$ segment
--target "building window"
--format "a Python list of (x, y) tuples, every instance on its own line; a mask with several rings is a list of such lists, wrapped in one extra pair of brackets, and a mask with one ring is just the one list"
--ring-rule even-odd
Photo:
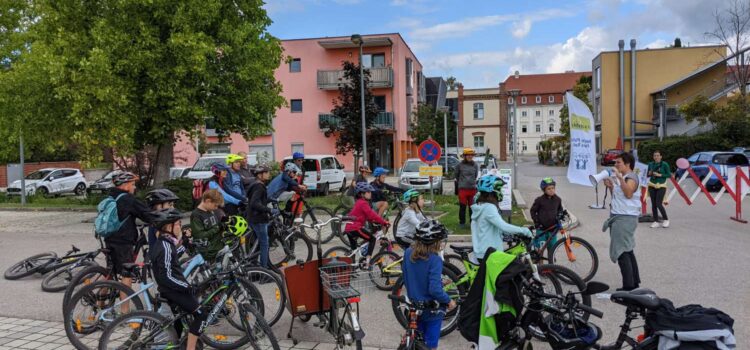
[(542, 116), (541, 115), (541, 111), (540, 110), (536, 110), (535, 112), (535, 116), (538, 117)]
[(299, 58), (293, 58), (289, 64), (290, 70), (291, 73), (301, 72), (301, 59)]
[(522, 96), (521, 98), (521, 102), (522, 104), (526, 104), (527, 102), (527, 98), (526, 96)]
[(525, 141), (522, 141), (522, 151), (526, 151), (527, 149), (527, 144), (526, 146)]
[(225, 154), (230, 153), (230, 148), (231, 144), (229, 143), (208, 143), (206, 153), (211, 154)]
[(554, 95), (550, 95), (548, 98), (548, 102), (550, 103), (554, 103), (555, 101)]
[(549, 115), (550, 116), (554, 116), (554, 110), (549, 110), (548, 116)]
[(508, 100), (508, 104), (511, 105), (515, 102), (514, 101), (512, 97), (509, 97)]
[(365, 54), (362, 56), (363, 64), (363, 68), (378, 68), (385, 67), (385, 55), (381, 53), (377, 54)]
[(537, 104), (541, 103), (542, 99), (542, 97), (540, 96), (536, 96), (535, 101)]
[(379, 111), (386, 111), (386, 97), (384, 96), (373, 96), (373, 101), (376, 106), (377, 106)]
[(473, 137), (474, 141), (474, 148), (477, 148), (484, 147), (484, 136), (475, 136)]
[(294, 113), (301, 113), (303, 108), (302, 101), (301, 99), (292, 99), (291, 102), (291, 112)]
[(541, 124), (535, 124), (535, 131), (536, 133), (540, 133), (541, 131)]
[(527, 133), (527, 125), (523, 124), (525, 125), (522, 125), (522, 133)]
[(549, 125), (549, 132), (554, 132), (554, 125), (555, 124), (551, 123)]
[(538, 142), (535, 146), (535, 148), (538, 152), (540, 149), (539, 143)]
[(595, 70), (595, 84), (597, 92), (601, 87), (601, 67), (597, 67)]
[(515, 113), (511, 110), (509, 113), (510, 118), (513, 118), (514, 114)]
[(522, 111), (522, 117), (526, 117), (527, 115), (527, 111)]
[(484, 108), (483, 103), (474, 103), (473, 106), (473, 113), (474, 119), (484, 119)]
[(296, 152), (303, 153), (304, 155), (304, 143), (292, 143), (291, 146), (291, 151), (293, 155)]
[(272, 162), (274, 160), (273, 153), (273, 145), (251, 145), (249, 148), (249, 154), (256, 154), (258, 164), (264, 164)]

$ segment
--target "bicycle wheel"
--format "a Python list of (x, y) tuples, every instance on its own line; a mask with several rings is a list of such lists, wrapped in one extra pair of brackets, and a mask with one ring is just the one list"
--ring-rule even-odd
[(88, 285), (101, 280), (109, 280), (114, 277), (112, 271), (105, 267), (98, 265), (93, 265), (87, 267), (76, 274), (66, 288), (63, 298), (62, 307), (62, 312), (64, 313), (72, 295), (84, 286)]
[[(322, 207), (311, 207), (306, 209), (302, 216), (303, 224), (312, 225), (327, 221), (334, 216), (330, 209)], [(321, 229), (321, 243), (327, 243), (335, 236), (334, 226), (333, 222)], [(308, 229), (302, 229), (302, 232), (309, 238), (311, 242), (317, 244), (317, 234), (314, 230)]]
[(454, 272), (458, 272), (459, 277), (460, 276), (467, 272), (464, 266), (462, 258), (457, 254), (444, 254), (444, 266), (448, 265), (455, 268)]
[[(464, 284), (457, 284), (459, 278), (452, 269), (444, 267), (442, 273), (442, 282), (444, 286), (451, 285), (454, 286), (445, 290), (453, 300), (465, 297), (468, 291), (468, 286)], [(457, 328), (458, 324), (458, 316), (461, 305), (459, 304), (456, 308), (445, 314), (441, 327), (441, 336), (445, 336)], [(406, 329), (408, 325), (408, 308), (396, 300), (391, 300), (392, 309), (396, 318), (403, 328)], [(392, 289), (391, 294), (399, 296), (406, 294), (403, 278), (399, 278), (396, 282)]]
[(9, 267), (4, 273), (4, 278), (8, 280), (15, 280), (29, 276), (41, 270), (48, 265), (54, 262), (57, 258), (57, 254), (53, 252), (45, 252), (47, 253), (38, 254), (27, 258)]
[(242, 305), (247, 305), (252, 306), (258, 311), (258, 315), (262, 318), (264, 304), (259, 292), (251, 282), (244, 278), (240, 278), (237, 282), (239, 288), (233, 288), (231, 296), (224, 293), (213, 294), (218, 290), (224, 286), (223, 281), (215, 280), (201, 286), (203, 289), (199, 292), (200, 300), (209, 297), (212, 298), (203, 304), (208, 305), (206, 310), (213, 310), (215, 304), (220, 302), (226, 297), (213, 322), (207, 326), (206, 331), (201, 338), (204, 343), (212, 347), (219, 348), (235, 348), (244, 344), (248, 341), (241, 339), (245, 333), (246, 328), (243, 322), (243, 318), (241, 309)]
[(581, 277), (585, 283), (589, 281), (595, 276), (598, 269), (598, 257), (595, 249), (590, 243), (579, 237), (573, 236), (570, 238), (569, 253), (565, 239), (559, 239), (552, 247), (548, 249), (548, 255), (549, 263), (566, 267), (573, 271)]
[(74, 276), (88, 267), (97, 264), (92, 261), (83, 261), (80, 265), (63, 268), (46, 275), (41, 284), (42, 291), (54, 293), (65, 290), (72, 280)]
[[(555, 289), (549, 290), (545, 287), (545, 291), (551, 291), (560, 295), (564, 295), (569, 292), (578, 293), (575, 296), (582, 305), (591, 306), (591, 295), (580, 293), (584, 291), (586, 287), (585, 282), (574, 272), (566, 267), (550, 264), (538, 265), (539, 274), (545, 286), (550, 285)], [(589, 314), (585, 313), (585, 319), (588, 319)]]
[[(121, 283), (113, 281), (100, 281), (83, 287), (73, 295), (63, 314), (63, 325), (68, 339), (75, 348), (81, 350), (96, 349), (96, 345), (106, 326), (121, 315), (144, 309), (141, 299), (137, 297), (132, 298), (121, 305), (115, 306), (119, 301), (121, 294), (130, 295), (136, 294), (133, 290)], [(105, 313), (103, 311), (112, 308)]]
[(167, 326), (168, 319), (156, 312), (150, 311), (135, 311), (116, 318), (108, 325), (101, 336), (101, 339), (98, 345), (98, 350), (123, 349), (160, 349), (179, 348), (181, 341), (172, 326)]
[(372, 258), (370, 262), (371, 269), (370, 276), (373, 282), (378, 289), (386, 291), (391, 290), (396, 281), (401, 275), (401, 265), (400, 263), (401, 257), (395, 253), (386, 251), (379, 253)]
[[(274, 252), (269, 251), (269, 259), (272, 264), (277, 267), (281, 267), (297, 263), (300, 260), (304, 262), (309, 262), (312, 258), (312, 244), (310, 240), (307, 236), (300, 234), (294, 234), (285, 240), (280, 236), (275, 240), (278, 247), (276, 248)], [(289, 232), (285, 232), (282, 236), (286, 237)]]
[(247, 304), (241, 305), (240, 312), (243, 316), (243, 323), (246, 327), (247, 333), (249, 337), (249, 347), (256, 350), (263, 350), (268, 349), (279, 350), (279, 344), (274, 334), (262, 315), (253, 307)]
[(243, 267), (243, 271), (245, 276), (255, 287), (260, 293), (263, 303), (264, 317), (269, 326), (275, 325), (284, 313), (287, 300), (286, 292), (281, 278), (270, 270), (259, 266)]
[[(338, 324), (338, 327), (333, 327), (338, 329), (338, 334), (336, 335), (337, 349), (353, 349), (360, 350), (363, 348), (361, 338), (358, 334), (361, 330), (358, 332), (353, 325), (356, 324), (362, 325), (358, 322), (355, 322), (353, 318), (357, 316), (347, 307), (332, 307), (332, 322)], [(331, 299), (331, 304), (336, 306), (336, 300)], [(339, 312), (345, 312), (347, 315), (340, 315)]]
[(336, 257), (338, 258), (350, 256), (352, 253), (351, 249), (341, 246), (336, 246), (329, 249), (324, 252), (322, 258), (332, 258)]

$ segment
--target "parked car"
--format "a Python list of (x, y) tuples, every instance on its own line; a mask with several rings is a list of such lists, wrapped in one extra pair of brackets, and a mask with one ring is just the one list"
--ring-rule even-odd
[[(87, 184), (86, 180), (80, 170), (72, 168), (46, 168), (33, 172), (25, 177), (25, 190), (27, 195), (41, 194), (45, 196), (50, 195), (57, 195), (65, 193), (74, 193), (77, 195), (82, 195), (86, 192)], [(21, 195), (21, 180), (16, 180), (7, 188), (7, 195)]]
[(480, 176), (486, 175), (488, 173), (493, 169), (498, 169), (497, 164), (495, 158), (491, 154), (488, 158), (484, 155), (478, 155), (474, 157), (474, 161), (480, 166)]
[(174, 179), (179, 178), (186, 177), (189, 172), (190, 172), (191, 168), (187, 167), (174, 167), (170, 168), (170, 179)]
[(735, 147), (733, 150), (733, 152), (743, 153), (749, 160), (750, 158), (750, 147)]
[(92, 193), (99, 192), (104, 193), (108, 192), (110, 188), (114, 187), (114, 184), (112, 182), (112, 178), (116, 175), (122, 172), (121, 170), (114, 170), (107, 173), (101, 178), (89, 184), (88, 189), (87, 188), (88, 193)]
[(623, 150), (619, 149), (609, 149), (601, 155), (601, 162), (600, 162), (602, 166), (609, 166), (614, 165), (616, 157), (624, 152)]
[[(339, 162), (335, 156), (331, 155), (306, 155), (302, 165), (305, 176), (303, 183), (307, 186), (309, 191), (315, 191), (326, 196), (331, 191), (344, 191), (347, 185), (346, 180), (346, 176), (343, 170), (345, 166)], [(286, 163), (291, 161), (292, 157), (285, 157), (282, 163), (282, 170)]]
[[(725, 181), (727, 178), (727, 170), (739, 166), (749, 166), (748, 158), (744, 153), (734, 152), (698, 152), (687, 158), (690, 166), (701, 181), (707, 176), (711, 176), (706, 184), (706, 188), (714, 190), (723, 186), (714, 172), (709, 169), (709, 165), (713, 165), (720, 173)], [(675, 174), (678, 178), (682, 176), (685, 171), (684, 169), (677, 169)]]
[[(429, 177), (423, 176), (419, 176), (419, 167), (428, 165), (417, 158), (412, 158), (406, 160), (403, 166), (399, 171), (399, 188), (404, 189), (402, 190), (415, 189), (421, 191), (430, 191), (430, 186)], [(442, 177), (433, 177), (433, 189), (435, 193), (439, 194), (443, 193)]]
[[(446, 156), (442, 156), (439, 161), (439, 163), (443, 168), (443, 173), (451, 172), (455, 170), (456, 166), (460, 163), (460, 160), (456, 157), (452, 155), (448, 155), (446, 158)], [(448, 168), (446, 168), (446, 159), (447, 157), (448, 164)]]
[(209, 178), (214, 175), (211, 172), (211, 165), (218, 162), (224, 164), (226, 159), (227, 154), (208, 154), (198, 159), (191, 169), (189, 171), (186, 176), (191, 179), (205, 179)]

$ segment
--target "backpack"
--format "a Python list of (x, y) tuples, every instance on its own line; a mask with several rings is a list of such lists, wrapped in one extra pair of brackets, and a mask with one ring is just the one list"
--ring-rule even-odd
[(127, 217), (120, 222), (117, 209), (117, 201), (127, 193), (122, 193), (115, 198), (109, 196), (100, 202), (97, 207), (97, 216), (95, 220), (95, 233), (102, 238), (108, 238), (118, 231), (123, 224)]
[(203, 195), (203, 193), (207, 191), (209, 187), (209, 183), (210, 179), (197, 179), (193, 181), (193, 186), (192, 195), (193, 201), (198, 203), (200, 202)]
[(709, 308), (693, 304), (679, 307), (675, 307), (669, 299), (661, 298), (660, 305), (655, 311), (649, 312), (646, 316), (646, 327), (659, 336), (659, 349), (679, 349), (683, 350), (702, 349), (734, 349), (736, 345), (733, 328), (734, 320), (727, 314), (714, 308)]

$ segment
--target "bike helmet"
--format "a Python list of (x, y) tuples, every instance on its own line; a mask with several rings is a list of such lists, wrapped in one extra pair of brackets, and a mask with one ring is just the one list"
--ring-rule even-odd
[(556, 182), (550, 177), (546, 177), (541, 181), (540, 186), (541, 190), (545, 190), (547, 186), (556, 186)]
[(286, 172), (290, 172), (299, 173), (300, 171), (299, 167), (295, 164), (292, 162), (287, 162), (284, 168), (285, 173)]
[(112, 181), (115, 186), (120, 186), (127, 183), (136, 181), (140, 178), (138, 176), (130, 172), (122, 172), (112, 177)]
[(147, 193), (145, 198), (148, 205), (152, 207), (158, 204), (169, 202), (174, 202), (180, 199), (175, 193), (168, 189), (156, 189)]
[(471, 148), (468, 147), (463, 149), (463, 156), (471, 156), (476, 155), (476, 151), (472, 148)]
[(218, 163), (213, 163), (211, 166), (211, 171), (214, 175), (219, 176), (220, 176), (221, 172), (224, 171), (229, 171), (230, 169), (228, 166), (217, 162)]
[(253, 173), (257, 175), (258, 174), (266, 172), (270, 172), (270, 168), (268, 166), (264, 165), (258, 165), (253, 169)]
[(237, 216), (230, 216), (228, 219), (226, 224), (228, 232), (236, 236), (242, 236), (246, 232), (248, 225), (247, 221), (241, 216), (235, 215)]
[(235, 154), (230, 154), (226, 156), (226, 164), (229, 165), (238, 161), (241, 161), (245, 159), (245, 157)]
[(494, 192), (498, 196), (498, 200), (502, 200), (502, 187), (506, 184), (501, 178), (491, 174), (482, 176), (478, 181), (477, 188), (478, 192), (487, 192), (491, 193)]
[(435, 220), (427, 220), (422, 222), (417, 226), (416, 231), (414, 236), (415, 240), (427, 245), (440, 241), (448, 237), (448, 233), (444, 226), (439, 221)]
[(357, 194), (367, 192), (374, 192), (375, 190), (373, 186), (366, 182), (357, 182), (355, 186), (355, 194)]
[(363, 166), (359, 166), (359, 172), (361, 172), (372, 173), (371, 169), (367, 166), (365, 165), (361, 165)]
[(420, 192), (414, 189), (410, 189), (404, 193), (402, 198), (403, 202), (410, 203), (417, 200), (421, 196)]
[(155, 228), (160, 229), (164, 226), (175, 222), (181, 220), (182, 214), (178, 209), (172, 208), (166, 208), (164, 209), (155, 210), (150, 213), (152, 217), (151, 223)]
[(379, 177), (380, 175), (384, 175), (388, 173), (388, 170), (384, 168), (380, 167), (377, 167), (373, 172), (373, 176), (375, 177)]
[(305, 157), (303, 153), (299, 152), (294, 152), (292, 156), (292, 159), (295, 160), (300, 159), (304, 159)]
[(562, 323), (551, 319), (548, 324), (549, 330), (546, 335), (549, 344), (554, 348), (567, 349), (590, 349), (592, 345), (596, 343), (601, 337), (601, 331), (599, 327), (592, 323), (577, 319), (571, 322)]

